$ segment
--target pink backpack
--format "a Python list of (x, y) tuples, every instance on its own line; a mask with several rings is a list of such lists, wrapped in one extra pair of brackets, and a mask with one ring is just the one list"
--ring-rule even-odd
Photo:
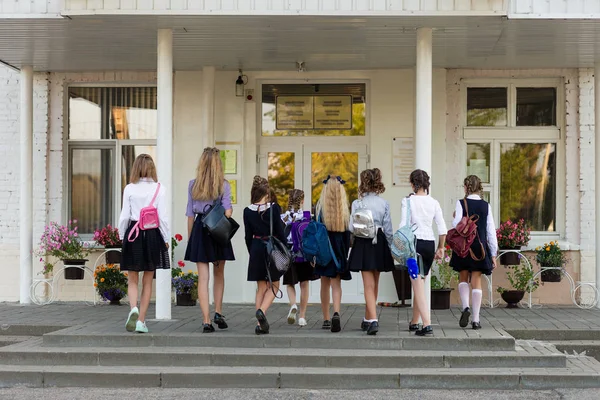
[(159, 227), (159, 218), (157, 209), (154, 207), (154, 203), (161, 187), (159, 182), (156, 191), (149, 205), (141, 209), (139, 219), (130, 232), (128, 239), (131, 242), (135, 241), (139, 234), (139, 230), (147, 230), (154, 229)]

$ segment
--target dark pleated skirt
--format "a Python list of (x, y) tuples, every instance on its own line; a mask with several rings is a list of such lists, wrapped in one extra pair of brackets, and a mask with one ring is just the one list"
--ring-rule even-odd
[[(493, 266), (490, 255), (489, 248), (486, 248), (486, 256), (483, 260), (479, 261), (475, 261), (469, 254), (464, 258), (459, 257), (456, 253), (453, 252), (450, 262), (450, 266), (457, 272), (465, 271), (473, 272), (478, 271), (485, 275), (492, 275)], [(481, 255), (481, 248), (477, 249), (474, 245), (473, 247), (474, 251), (476, 257)]]
[(381, 228), (377, 234), (377, 243), (373, 245), (372, 239), (360, 238), (355, 238), (351, 253), (349, 259), (349, 269), (354, 272), (367, 271), (389, 272), (394, 270), (394, 261), (391, 254), (391, 251), (386, 238)]
[(419, 255), (421, 255), (423, 271), (424, 275), (427, 276), (431, 269), (433, 262), (435, 258), (435, 241), (417, 239), (416, 250)]
[(234, 254), (231, 242), (229, 242), (227, 246), (222, 246), (218, 243), (214, 242), (208, 231), (203, 225), (201, 221), (202, 217), (199, 213), (195, 218), (191, 234), (187, 245), (184, 259), (191, 262), (212, 263), (223, 260), (235, 260)]
[(273, 263), (267, 263), (267, 259), (268, 255), (264, 241), (254, 237), (249, 252), (249, 262), (247, 274), (247, 281), (269, 281), (267, 270), (267, 265), (269, 265), (269, 271), (272, 282), (279, 282), (282, 276), (281, 272), (277, 269)]
[(301, 282), (312, 281), (318, 279), (318, 275), (315, 275), (314, 270), (312, 266), (309, 262), (294, 262), (288, 270), (283, 277), (283, 285), (295, 285)]
[(166, 242), (162, 236), (158, 228), (150, 230), (140, 230), (137, 238), (132, 242), (128, 241), (129, 234), (136, 222), (132, 221), (125, 233), (122, 250), (120, 269), (123, 271), (154, 271), (158, 269), (170, 269), (170, 263)]

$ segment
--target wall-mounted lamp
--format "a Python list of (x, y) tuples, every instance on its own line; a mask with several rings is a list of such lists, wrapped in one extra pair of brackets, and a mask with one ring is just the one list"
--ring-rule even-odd
[(235, 89), (236, 97), (243, 97), (244, 95), (244, 88), (248, 81), (248, 80), (247, 76), (243, 74), (242, 70), (240, 68), (239, 73), (239, 75), (235, 83)]

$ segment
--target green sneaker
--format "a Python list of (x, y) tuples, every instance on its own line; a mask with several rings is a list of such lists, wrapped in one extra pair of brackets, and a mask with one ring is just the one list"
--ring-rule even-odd
[(139, 311), (137, 307), (134, 307), (130, 312), (127, 319), (126, 324), (126, 330), (129, 332), (134, 332), (136, 328), (136, 324), (138, 321), (139, 315)]
[(146, 322), (137, 321), (136, 325), (135, 332), (140, 333), (148, 333), (148, 329), (145, 323)]

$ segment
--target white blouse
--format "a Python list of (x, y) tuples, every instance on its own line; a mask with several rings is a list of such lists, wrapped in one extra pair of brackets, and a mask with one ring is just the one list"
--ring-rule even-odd
[[(129, 184), (124, 188), (122, 210), (120, 215), (118, 227), (121, 240), (123, 240), (126, 231), (131, 221), (138, 221), (141, 209), (149, 205), (156, 191), (158, 184), (150, 178), (143, 178), (137, 183), (133, 184)], [(158, 212), (160, 223), (159, 229), (162, 236), (166, 243), (170, 243), (169, 227), (167, 221), (166, 198), (166, 190), (162, 183), (155, 201), (154, 205)]]
[(411, 219), (410, 223), (415, 225), (416, 228), (415, 235), (418, 239), (432, 241), (436, 240), (432, 227), (433, 221), (435, 221), (439, 235), (447, 235), (447, 228), (444, 220), (442, 211), (438, 201), (428, 195), (422, 196), (413, 195), (402, 199), (401, 218), (400, 228), (406, 224), (407, 216), (407, 201), (410, 201), (411, 211)]
[[(491, 256), (496, 257), (498, 252), (498, 246), (496, 234), (496, 230), (491, 207), (488, 202), (488, 212), (486, 224), (486, 236), (490, 253)], [(461, 200), (457, 200), (455, 212), (453, 222), (453, 227), (456, 227), (462, 218), (463, 214), (463, 209), (461, 204)], [(476, 194), (472, 194), (468, 196), (467, 195), (467, 199), (476, 200), (482, 200), (480, 196)]]

